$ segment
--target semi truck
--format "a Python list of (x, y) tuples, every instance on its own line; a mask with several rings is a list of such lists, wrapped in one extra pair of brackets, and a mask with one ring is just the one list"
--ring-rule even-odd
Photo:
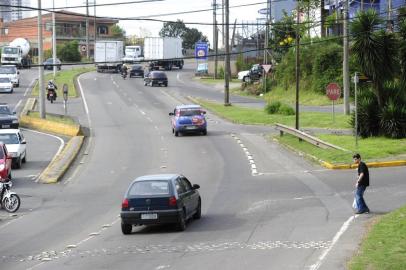
[(29, 55), (30, 47), (30, 42), (25, 38), (16, 38), (9, 45), (2, 47), (1, 62), (2, 65), (14, 65), (20, 68), (30, 68), (32, 63), (31, 59)]
[(123, 41), (101, 40), (97, 40), (95, 47), (95, 60), (96, 68), (97, 72), (103, 72), (107, 71), (118, 72), (121, 70), (123, 54)]
[(142, 52), (142, 47), (138, 45), (128, 45), (130, 46), (125, 46), (125, 55), (122, 60), (125, 63), (137, 63), (143, 61), (144, 59)]
[(179, 67), (177, 68), (182, 69), (184, 64), (183, 58), (182, 39), (173, 37), (145, 37), (144, 42), (144, 61), (148, 62), (150, 70), (159, 70), (159, 68), (163, 68), (166, 70), (170, 70), (174, 67)]

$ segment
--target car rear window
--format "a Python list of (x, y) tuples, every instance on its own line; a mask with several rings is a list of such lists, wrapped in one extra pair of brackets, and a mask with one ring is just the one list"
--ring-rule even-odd
[(156, 78), (163, 79), (165, 78), (166, 80), (167, 77), (165, 73), (157, 72), (153, 72), (151, 75), (152, 78)]
[(133, 66), (132, 69), (135, 70), (142, 70), (143, 67), (141, 66)]
[(197, 109), (181, 109), (179, 113), (179, 116), (188, 116), (201, 115), (201, 110)]
[(0, 134), (0, 141), (6, 144), (19, 144), (19, 142), (17, 134)]
[(158, 180), (154, 181), (143, 181), (135, 182), (131, 187), (129, 191), (129, 195), (131, 196), (135, 196), (156, 195), (164, 195), (169, 194), (169, 185), (168, 181)]
[(8, 115), (12, 113), (11, 112), (7, 106), (0, 106), (0, 114), (4, 114)]

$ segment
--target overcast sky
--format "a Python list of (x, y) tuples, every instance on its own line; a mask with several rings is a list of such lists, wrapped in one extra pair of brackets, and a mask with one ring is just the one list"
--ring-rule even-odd
[[(166, 0), (154, 2), (108, 6), (96, 7), (96, 15), (123, 18), (144, 16), (196, 10), (207, 9), (211, 9), (213, 0)], [(266, 7), (266, 0), (229, 0), (230, 7), (239, 5), (259, 3), (264, 3), (251, 6), (230, 8), (230, 23), (233, 23), (236, 18), (238, 22), (245, 21), (256, 21), (256, 19), (265, 16), (258, 13), (259, 9)], [(127, 34), (132, 35), (141, 35), (150, 34), (153, 36), (158, 36), (159, 30), (163, 27), (163, 22), (133, 21), (126, 21), (122, 20), (119, 25), (124, 28)], [(213, 12), (210, 11), (196, 13), (154, 17), (154, 19), (171, 20), (181, 19), (185, 22), (209, 23), (213, 23)], [(86, 5), (86, 0), (55, 0), (55, 8)], [(196, 28), (209, 38), (210, 42), (212, 39), (213, 27), (200, 25), (186, 24), (190, 28)], [(130, 0), (96, 0), (96, 4), (112, 3), (135, 2)], [(42, 0), (42, 8), (52, 8), (53, 0)], [(85, 7), (78, 9), (66, 9), (75, 12), (86, 13)], [(31, 0), (31, 6), (38, 7), (38, 0)], [(221, 11), (219, 10), (217, 19), (221, 24)], [(89, 12), (93, 16), (93, 7), (90, 7)], [(217, 0), (220, 5), (222, 0)], [(89, 0), (89, 3), (93, 3), (93, 0)]]

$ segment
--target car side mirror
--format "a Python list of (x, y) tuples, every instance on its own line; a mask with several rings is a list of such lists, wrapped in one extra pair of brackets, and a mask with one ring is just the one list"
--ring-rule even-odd
[(20, 74), (19, 70), (18, 72), (17, 70), (17, 74)]
[(169, 116), (173, 116), (174, 114), (175, 113), (171, 112), (170, 111)]
[(26, 144), (26, 140), (25, 139), (21, 141), (21, 144)]
[(197, 184), (194, 184), (192, 187), (193, 190), (199, 189), (201, 187)]

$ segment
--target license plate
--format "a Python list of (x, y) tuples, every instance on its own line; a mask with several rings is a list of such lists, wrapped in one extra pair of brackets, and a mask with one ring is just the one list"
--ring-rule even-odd
[(2, 125), (2, 128), (10, 128), (10, 125)]
[(196, 129), (196, 127), (194, 126), (187, 126), (186, 129)]
[(154, 214), (141, 214), (141, 219), (157, 219), (158, 217), (156, 213), (152, 213)]
[(165, 82), (161, 81), (158, 81), (159, 84), (163, 84)]

